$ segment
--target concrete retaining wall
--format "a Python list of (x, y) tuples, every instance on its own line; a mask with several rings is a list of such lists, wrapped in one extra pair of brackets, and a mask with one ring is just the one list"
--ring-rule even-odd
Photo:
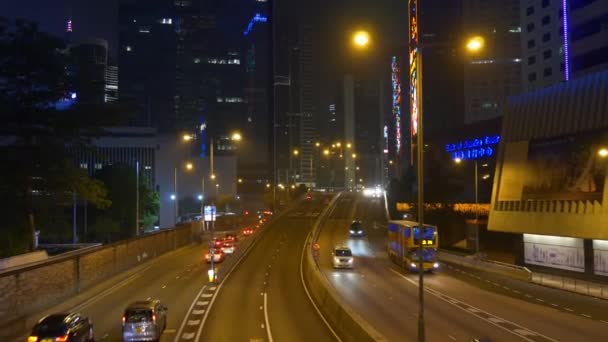
[(531, 281), (532, 272), (524, 267), (479, 259), (472, 256), (464, 256), (443, 251), (438, 252), (438, 259), (441, 261), (463, 266), (483, 271), (497, 274), (525, 281)]
[(174, 228), (107, 245), (70, 252), (50, 258), (46, 260), (0, 271), (0, 340), (14, 331), (23, 331), (27, 329), (24, 325), (26, 316), (48, 308), (112, 276), (169, 251), (182, 247), (191, 243), (193, 235), (191, 225)]
[(328, 209), (332, 207), (339, 196), (336, 196), (329, 205), (319, 217), (307, 239), (303, 254), (303, 259), (301, 265), (301, 275), (308, 291), (313, 300), (324, 317), (342, 341), (355, 341), (359, 342), (370, 341), (385, 341), (385, 338), (356, 313), (351, 309), (349, 305), (340, 298), (338, 294), (321, 272), (317, 263), (314, 257), (314, 251), (312, 247), (316, 240), (321, 224), (326, 218)]

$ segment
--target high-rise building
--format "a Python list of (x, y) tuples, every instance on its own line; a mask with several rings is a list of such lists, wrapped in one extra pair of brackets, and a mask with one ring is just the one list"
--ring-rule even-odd
[(519, 93), (521, 86), (520, 76), (521, 72), (520, 35), (521, 31), (520, 20), (520, 0), (489, 1), (481, 0), (463, 0), (463, 35), (468, 36), (478, 35), (484, 38), (486, 45), (479, 51), (474, 53), (462, 51), (466, 54), (464, 70), (464, 97), (465, 101), (464, 120), (467, 123), (499, 117), (508, 97)]
[(522, 54), (522, 73), (521, 78), (524, 91), (529, 91), (545, 87), (603, 69), (608, 68), (608, 31), (603, 28), (608, 21), (608, 1), (595, 0), (589, 1), (548, 0), (522, 0), (520, 15), (522, 26), (521, 48)]
[(106, 69), (105, 88), (105, 102), (108, 103), (118, 100), (119, 92), (119, 83), (118, 70), (118, 66), (112, 65), (108, 65)]
[(108, 44), (106, 40), (101, 39), (89, 38), (70, 45), (69, 50), (71, 61), (69, 71), (72, 77), (74, 90), (78, 97), (79, 103), (96, 104), (100, 104), (105, 102), (105, 94), (106, 72), (108, 53)]

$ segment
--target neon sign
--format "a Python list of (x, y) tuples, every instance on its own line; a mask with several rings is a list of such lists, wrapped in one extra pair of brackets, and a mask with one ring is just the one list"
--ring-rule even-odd
[(568, 7), (567, 0), (562, 0), (563, 22), (563, 26), (564, 48), (564, 71), (565, 79), (567, 82), (570, 78), (569, 52), (568, 25), (569, 25), (568, 12)]
[(249, 23), (246, 29), (243, 34), (245, 35), (245, 36), (249, 34), (253, 28), (253, 27), (256, 22), (260, 22), (264, 23), (268, 21), (268, 18), (258, 13), (256, 13)]
[(485, 136), (485, 137), (466, 140), (455, 143), (446, 144), (446, 152), (450, 153), (453, 159), (459, 158), (465, 160), (472, 160), (487, 157), (492, 157), (495, 153), (495, 147), (500, 141), (500, 136), (496, 135), (492, 136)]
[[(411, 118), (410, 126), (411, 128), (410, 137), (413, 142), (414, 136), (418, 134), (419, 121), (420, 95), (420, 81), (418, 77), (419, 52), (418, 11), (418, 0), (409, 0), (408, 6), (409, 10), (409, 82), (410, 86), (409, 91), (410, 113)], [(414, 143), (411, 144), (411, 161), (413, 164), (413, 149)]]
[(393, 56), (391, 65), (392, 75), (392, 89), (393, 91), (392, 112), (395, 122), (395, 139), (396, 153), (399, 154), (401, 150), (401, 143), (402, 139), (401, 134), (401, 90), (400, 71), (398, 62), (396, 56)]

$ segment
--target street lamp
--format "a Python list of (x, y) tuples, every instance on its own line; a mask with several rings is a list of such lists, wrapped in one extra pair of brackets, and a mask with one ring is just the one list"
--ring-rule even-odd
[(484, 48), (485, 43), (485, 39), (483, 37), (479, 36), (474, 36), (467, 41), (466, 47), (469, 51), (473, 52), (477, 52)]
[(329, 156), (330, 152), (329, 149), (325, 149), (324, 151), (323, 149), (323, 153), (325, 156)]
[(298, 149), (294, 149), (292, 153), (293, 153), (294, 156), (298, 156), (299, 154), (299, 150)]
[(351, 143), (347, 143), (346, 146), (347, 149), (349, 149), (353, 146), (352, 145)]
[(231, 136), (231, 140), (238, 142), (242, 140), (242, 135), (238, 132), (234, 132)]
[(320, 142), (316, 142), (315, 145), (316, 147), (320, 147), (321, 146)]
[(608, 148), (602, 148), (598, 150), (598, 155), (603, 158), (608, 157)]
[(184, 134), (182, 137), (182, 139), (184, 142), (188, 142), (193, 139), (193, 136), (189, 134)]
[(239, 178), (238, 181), (239, 184), (242, 184), (243, 183), (243, 179), (241, 178)]
[(193, 164), (191, 162), (187, 162), (189, 163), (186, 163), (186, 168), (189, 172), (190, 171), (193, 169)]
[(365, 48), (369, 45), (370, 41), (370, 36), (368, 32), (363, 30), (362, 30), (355, 32), (352, 39), (354, 45), (358, 48)]

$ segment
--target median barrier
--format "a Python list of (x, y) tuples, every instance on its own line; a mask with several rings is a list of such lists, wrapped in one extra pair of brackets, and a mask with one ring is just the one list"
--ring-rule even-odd
[(5, 341), (29, 328), (29, 316), (34, 315), (86, 290), (113, 276), (167, 252), (189, 245), (192, 241), (193, 228), (190, 224), (176, 228), (164, 230), (105, 245), (90, 247), (54, 256), (44, 260), (6, 269), (0, 271), (0, 340)]
[(525, 267), (488, 260), (481, 259), (474, 256), (465, 256), (452, 253), (443, 250), (438, 253), (438, 258), (440, 261), (458, 265), (475, 269), (482, 271), (493, 273), (513, 278), (525, 281), (532, 281), (532, 272)]
[(325, 219), (329, 211), (329, 208), (333, 207), (340, 195), (336, 195), (332, 200), (319, 217), (307, 238), (302, 255), (301, 266), (301, 276), (306, 290), (328, 325), (332, 328), (342, 341), (386, 341), (386, 339), (362, 318), (345, 302), (341, 298), (322, 273), (314, 256), (315, 252), (314, 246), (316, 242), (321, 224)]

